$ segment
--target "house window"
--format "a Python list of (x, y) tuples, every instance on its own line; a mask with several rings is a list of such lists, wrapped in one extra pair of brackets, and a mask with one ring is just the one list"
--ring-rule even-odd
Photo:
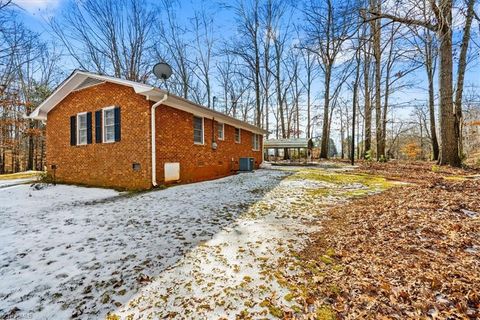
[(240, 128), (235, 128), (235, 141), (236, 143), (240, 143), (241, 141), (241, 135)]
[(115, 114), (114, 107), (103, 108), (103, 141), (104, 143), (115, 142)]
[(218, 137), (219, 140), (224, 140), (224, 124), (222, 123), (217, 123), (217, 127)]
[(252, 148), (254, 151), (258, 151), (260, 148), (260, 138), (261, 136), (257, 134), (253, 134), (252, 137)]
[(204, 142), (204, 121), (202, 117), (200, 117), (194, 116), (193, 122), (194, 128), (194, 143), (197, 144), (203, 144)]
[(86, 112), (77, 114), (77, 145), (86, 145), (87, 143), (87, 113)]

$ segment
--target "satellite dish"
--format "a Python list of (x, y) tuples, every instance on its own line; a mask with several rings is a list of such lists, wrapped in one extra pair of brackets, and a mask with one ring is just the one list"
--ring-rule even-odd
[(156, 77), (163, 80), (167, 80), (172, 74), (172, 69), (169, 64), (168, 64), (164, 62), (159, 62), (161, 63), (157, 63), (153, 68), (153, 72)]

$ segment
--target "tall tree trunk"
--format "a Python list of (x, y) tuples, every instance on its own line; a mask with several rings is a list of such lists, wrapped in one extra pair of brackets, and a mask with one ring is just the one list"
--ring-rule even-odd
[(436, 59), (436, 53), (433, 52), (437, 50), (435, 46), (435, 49), (431, 30), (426, 29), (425, 33), (424, 50), (425, 62), (425, 66), (427, 75), (428, 83), (428, 92), (429, 116), (431, 141), (432, 153), (432, 160), (438, 161), (439, 157), (439, 144), (437, 136), (436, 122), (435, 111), (435, 102), (434, 79)]
[(0, 158), (0, 174), (4, 174), (5, 172), (5, 149), (3, 148), (1, 149)]
[(381, 133), (381, 144), (383, 151), (383, 152), (380, 156), (380, 158), (383, 154), (383, 158), (386, 159), (385, 148), (386, 150), (386, 142), (387, 124), (388, 102), (389, 104), (390, 83), (389, 78), (390, 80), (390, 68), (387, 67), (387, 72), (385, 82), (384, 99), (384, 103), (383, 107), (381, 124), (382, 128)]
[(431, 64), (429, 68), (427, 65), (428, 82), (429, 102), (428, 100), (429, 106), (429, 117), (431, 137), (432, 149), (433, 154), (432, 156), (432, 160), (438, 160), (439, 156), (439, 146), (437, 137), (436, 126), (435, 109), (434, 105), (435, 101), (434, 94), (434, 83), (432, 66)]
[(354, 165), (355, 157), (355, 137), (356, 115), (356, 110), (358, 98), (358, 90), (359, 74), (359, 70), (360, 66), (358, 62), (357, 67), (357, 69), (355, 79), (353, 91), (352, 113), (352, 134), (351, 141), (350, 156), (351, 164)]
[(34, 140), (33, 135), (30, 134), (28, 138), (28, 151), (27, 170), (34, 170)]
[[(376, 149), (377, 160), (378, 160), (385, 155), (385, 147), (382, 142), (382, 120), (381, 97), (381, 28), (381, 19), (376, 19), (371, 21), (371, 29), (373, 41), (373, 50), (375, 62), (375, 109), (376, 131), (376, 141), (377, 151)], [(370, 0), (370, 7), (381, 15), (381, 2), (378, 0)]]
[[(343, 115), (342, 109), (340, 107), (340, 124), (341, 142), (341, 159), (344, 159), (345, 152), (344, 147), (344, 143), (345, 137)], [(347, 130), (347, 134), (348, 136), (348, 132)]]
[(441, 145), (441, 150), (439, 164), (444, 165), (448, 164), (457, 167), (461, 166), (461, 160), (459, 156), (458, 149), (459, 142), (458, 139), (458, 130), (456, 127), (456, 115), (453, 103), (453, 90), (452, 85), (453, 77), (452, 72), (453, 66), (452, 55), (452, 31), (451, 27), (452, 21), (452, 0), (441, 0), (439, 7), (441, 18), (438, 30), (440, 42), (440, 107)]
[(462, 126), (463, 122), (462, 107), (463, 89), (464, 83), (465, 71), (467, 63), (467, 56), (469, 43), (470, 41), (471, 27), (474, 14), (474, 5), (476, 0), (469, 0), (468, 2), (466, 18), (464, 32), (462, 39), (460, 54), (457, 71), (457, 80), (455, 96), (455, 106), (456, 122), (455, 127), (457, 131), (458, 141), (459, 144), (458, 149), (460, 157), (463, 157), (463, 141)]
[(307, 72), (307, 130), (306, 135), (307, 139), (311, 139), (311, 69), (312, 68), (308, 67)]
[[(369, 74), (370, 76), (370, 52), (368, 52), (366, 47), (364, 54), (364, 68), (363, 72), (364, 84), (364, 96), (365, 102), (364, 110), (365, 115), (364, 136), (364, 151), (365, 153), (371, 150), (371, 146), (372, 132), (371, 133), (372, 116), (371, 101), (369, 83), (370, 79)], [(365, 155), (363, 153), (363, 158)]]
[(328, 159), (329, 139), (329, 114), (330, 92), (331, 70), (331, 65), (327, 65), (325, 72), (325, 82), (324, 86), (325, 90), (324, 97), (324, 107), (323, 120), (322, 135), (320, 155), (320, 159)]

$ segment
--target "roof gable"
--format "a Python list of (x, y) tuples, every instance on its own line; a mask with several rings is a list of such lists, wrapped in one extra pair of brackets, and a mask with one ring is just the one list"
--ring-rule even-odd
[(100, 83), (107, 82), (115, 83), (133, 88), (135, 93), (145, 96), (147, 100), (157, 102), (167, 94), (169, 102), (165, 102), (170, 106), (200, 116), (212, 119), (240, 128), (261, 134), (266, 134), (266, 131), (253, 125), (197, 104), (193, 102), (152, 86), (127, 80), (106, 76), (79, 70), (75, 70), (71, 75), (58, 86), (50, 96), (46, 99), (30, 114), (29, 118), (46, 121), (48, 113), (54, 108), (69, 94), (74, 91), (83, 89)]

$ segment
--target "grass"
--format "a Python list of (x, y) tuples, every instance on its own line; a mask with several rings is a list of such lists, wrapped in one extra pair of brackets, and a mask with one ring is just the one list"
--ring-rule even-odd
[(352, 173), (330, 172), (316, 169), (318, 170), (301, 170), (288, 178), (295, 179), (306, 179), (310, 180), (326, 182), (341, 185), (345, 185), (357, 183), (362, 184), (370, 188), (375, 188), (386, 189), (392, 186), (393, 183), (382, 177), (367, 174), (357, 173)]
[(8, 180), (19, 179), (34, 178), (39, 176), (42, 172), (40, 171), (30, 171), (26, 172), (21, 172), (10, 174), (4, 174), (0, 175), (0, 180)]

